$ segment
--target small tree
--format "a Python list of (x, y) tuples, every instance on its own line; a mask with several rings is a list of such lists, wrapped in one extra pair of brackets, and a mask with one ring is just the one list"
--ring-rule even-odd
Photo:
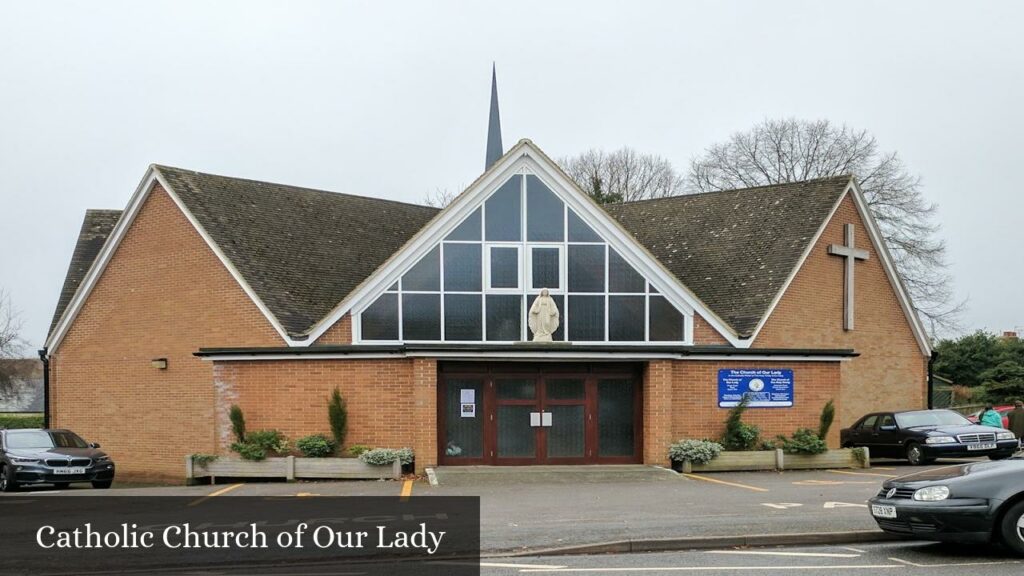
[(833, 423), (835, 414), (834, 402), (831, 398), (825, 405), (820, 416), (818, 435), (821, 440), (826, 440), (829, 431)]
[(328, 407), (328, 416), (332, 434), (339, 450), (343, 446), (347, 433), (347, 408), (338, 388), (335, 388), (332, 392)]
[(238, 405), (232, 405), (230, 409), (229, 416), (232, 425), (232, 429), (237, 442), (240, 443), (244, 443), (246, 434), (246, 426), (243, 412)]
[(744, 423), (742, 417), (750, 402), (750, 397), (745, 393), (739, 403), (729, 411), (722, 440), (722, 445), (726, 450), (741, 451), (753, 450), (757, 446), (760, 435), (760, 431), (758, 427)]

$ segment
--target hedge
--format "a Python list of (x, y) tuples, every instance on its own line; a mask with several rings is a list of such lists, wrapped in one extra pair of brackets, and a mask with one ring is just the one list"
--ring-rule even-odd
[(40, 413), (0, 413), (0, 429), (5, 428), (9, 429), (24, 428), (42, 428), (43, 424), (43, 415)]

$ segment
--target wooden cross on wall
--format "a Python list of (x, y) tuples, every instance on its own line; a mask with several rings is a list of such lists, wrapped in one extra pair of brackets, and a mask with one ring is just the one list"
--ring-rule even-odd
[(854, 273), (856, 260), (867, 260), (870, 256), (866, 250), (855, 248), (853, 224), (845, 224), (844, 228), (845, 234), (845, 245), (829, 245), (828, 254), (840, 256), (845, 258), (844, 286), (844, 330), (849, 331), (854, 330)]

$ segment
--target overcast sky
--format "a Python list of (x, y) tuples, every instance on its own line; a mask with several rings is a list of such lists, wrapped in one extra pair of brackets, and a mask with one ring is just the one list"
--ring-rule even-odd
[(1010, 329), (1024, 325), (1021, 170), (1024, 127), (1024, 3), (1018, 2), (575, 2), (227, 2), (0, 2), (0, 281), (25, 319), (25, 335), (34, 347), (43, 343), (85, 209), (124, 207), (149, 163), (415, 202), (436, 188), (459, 188), (470, 183), (483, 169), (491, 61), (497, 61), (505, 147), (526, 136), (555, 158), (595, 147), (610, 149), (626, 146), (667, 157), (681, 169), (707, 146), (768, 117), (823, 118), (872, 131), (884, 149), (898, 150), (911, 170), (922, 177), (927, 198), (937, 202), (959, 298), (969, 299), (963, 328)]

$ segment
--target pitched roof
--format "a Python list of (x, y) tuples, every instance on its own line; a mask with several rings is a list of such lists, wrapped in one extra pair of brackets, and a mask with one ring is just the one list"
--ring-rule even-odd
[(155, 166), (157, 170), (289, 334), (300, 337), (439, 212), (436, 208), (399, 202), (196, 172), (167, 166)]
[(50, 326), (48, 334), (52, 333), (65, 310), (74, 296), (89, 269), (96, 258), (121, 215), (122, 210), (96, 210), (92, 209), (86, 211), (74, 251)]
[(751, 335), (806, 249), (851, 181), (850, 175), (793, 183), (680, 196), (604, 206), (606, 210), (688, 288), (743, 338)]

